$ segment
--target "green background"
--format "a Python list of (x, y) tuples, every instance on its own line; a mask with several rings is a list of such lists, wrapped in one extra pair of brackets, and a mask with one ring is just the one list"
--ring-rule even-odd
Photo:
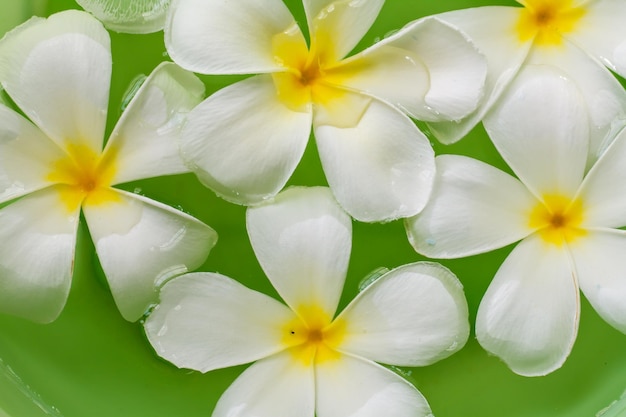
[[(194, 371), (178, 369), (157, 357), (146, 340), (140, 323), (128, 323), (121, 318), (108, 290), (83, 221), (80, 232), (74, 280), (67, 305), (59, 320), (47, 325), (39, 325), (0, 314), (0, 417), (184, 417), (209, 416), (219, 396), (245, 367), (236, 367), (203, 374)], [(527, 378), (515, 375), (498, 359), (487, 354), (477, 343), (473, 331), (465, 348), (451, 357), (429, 367), (396, 369), (425, 395), (437, 417), (561, 417), (591, 417), (620, 398), (626, 387), (626, 336), (604, 323), (583, 298), (579, 335), (570, 357), (562, 368), (547, 377)], [(245, 208), (225, 202), (199, 184), (192, 174), (139, 181), (123, 187), (179, 208), (197, 217), (217, 230), (220, 240), (200, 270), (216, 271), (236, 279), (252, 288), (277, 297), (255, 259), (245, 231)], [(353, 250), (341, 307), (355, 296), (360, 281), (378, 267), (394, 267), (423, 259), (410, 248), (401, 220), (383, 225), (354, 223)], [(108, 126), (109, 132), (120, 115), (124, 93), (136, 76), (149, 73), (160, 62), (168, 59), (163, 43), (163, 34), (159, 33), (147, 35), (128, 35), (112, 33), (113, 73)], [(516, 5), (513, 0), (388, 0), (375, 24), (358, 47), (363, 48), (413, 19), (448, 10), (491, 4)], [(512, 248), (508, 247), (489, 254), (442, 262), (458, 275), (465, 288), (473, 324), (479, 302), (495, 272)], [(7, 0), (0, 5), (0, 32), (4, 32), (34, 14), (43, 15), (78, 6), (71, 0)], [(480, 125), (464, 140), (452, 146), (442, 146), (432, 141), (437, 153), (466, 154), (506, 169)], [(311, 140), (305, 156), (289, 183), (300, 185), (326, 185), (314, 144)], [(237, 77), (203, 77), (209, 94), (234, 81)], [(298, 0), (289, 0), (288, 5), (302, 24), (304, 14)], [(604, 416), (617, 417), (626, 406), (618, 402)]]

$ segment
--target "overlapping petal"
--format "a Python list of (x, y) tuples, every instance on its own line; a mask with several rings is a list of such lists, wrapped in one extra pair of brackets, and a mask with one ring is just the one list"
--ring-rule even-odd
[(337, 128), (329, 125), (315, 126), (315, 134), (321, 159), (328, 182), (339, 203), (355, 218), (362, 221), (384, 221), (414, 215), (424, 207), (429, 196), (434, 178), (434, 152), (428, 140), (408, 118), (395, 109), (374, 99), (355, 128)]
[(315, 390), (313, 368), (294, 363), (292, 356), (285, 352), (260, 360), (252, 365), (238, 377), (222, 396), (218, 402), (211, 417), (284, 416), (313, 417), (315, 413)]
[(181, 368), (187, 368), (205, 372), (220, 368), (248, 363), (267, 357), (284, 349), (281, 339), (281, 330), (280, 325), (294, 319), (294, 313), (281, 303), (265, 295), (249, 289), (229, 278), (216, 273), (194, 273), (184, 275), (170, 281), (163, 286), (160, 293), (160, 303), (147, 319), (144, 327), (149, 340), (159, 355)]
[(619, 0), (597, 0), (589, 3), (585, 9), (584, 22), (577, 30), (567, 34), (568, 38), (590, 54), (602, 61), (608, 67), (622, 76), (626, 75), (626, 27), (623, 23), (623, 17), (626, 13), (626, 3)]
[(608, 323), (620, 331), (626, 334), (626, 305), (624, 301), (626, 294), (626, 282), (624, 278), (626, 271), (626, 233), (622, 230), (589, 230), (584, 238), (571, 245), (571, 249), (581, 290), (601, 317)]
[(119, 32), (140, 34), (156, 32), (163, 28), (165, 18), (165, 14), (170, 3), (170, 0), (77, 0), (78, 4), (91, 13), (104, 23), (108, 28)]
[(573, 195), (581, 184), (585, 169), (589, 144), (589, 128), (584, 100), (575, 84), (564, 76), (562, 72), (555, 68), (540, 66), (526, 66), (518, 75), (497, 104), (487, 115), (484, 120), (486, 130), (503, 157), (524, 184), (539, 198), (546, 194)]
[(180, 156), (178, 140), (181, 128), (187, 113), (202, 100), (204, 91), (203, 83), (192, 74), (171, 63), (163, 63), (153, 71), (140, 88), (122, 115), (107, 144), (106, 154), (114, 157), (116, 170), (112, 184), (157, 176), (182, 173), (188, 171)]
[(429, 257), (442, 258), (454, 258), (486, 252), (507, 245), (525, 237), (532, 232), (529, 224), (528, 213), (538, 202), (517, 179), (489, 165), (467, 157), (454, 155), (443, 155), (436, 158), (437, 168), (436, 180), (431, 198), (425, 209), (417, 216), (406, 220), (406, 226), (409, 239), (416, 251)]
[(323, 310), (330, 319), (334, 316), (345, 279), (351, 247), (351, 221), (347, 214), (338, 206), (328, 189), (323, 187), (311, 188), (296, 187), (288, 189), (278, 195), (271, 204), (249, 208), (247, 214), (247, 227), (250, 240), (258, 260), (270, 281), (284, 300), (296, 313), (304, 308), (317, 306)]
[(188, 215), (165, 205), (138, 195), (118, 190), (110, 189), (117, 199), (98, 204), (85, 204), (83, 210), (99, 259), (108, 281), (115, 301), (122, 315), (129, 321), (134, 321), (140, 318), (151, 304), (156, 302), (158, 295), (158, 285), (173, 277), (194, 269), (203, 263), (217, 239), (216, 233), (208, 226)]
[(427, 262), (422, 262), (403, 266), (395, 269), (381, 277), (360, 293), (340, 315), (336, 320), (345, 324), (345, 336), (338, 349), (373, 361), (402, 366), (424, 366), (449, 356), (465, 345), (469, 332), (468, 309), (461, 283), (449, 270), (439, 264)]
[(52, 16), (47, 19), (34, 18), (7, 34), (0, 43), (0, 82), (11, 97), (21, 109), (40, 129), (61, 146), (71, 143), (87, 144), (95, 151), (101, 151), (106, 119), (111, 71), (110, 43), (108, 33), (97, 20), (86, 13), (77, 11), (67, 11)]
[(350, 52), (364, 36), (374, 22), (384, 4), (384, 0), (359, 0), (355, 1), (337, 0), (304, 0), (303, 3), (312, 40), (312, 48), (317, 43), (323, 43), (325, 50), (324, 58), (331, 62), (340, 60)]
[(5, 202), (53, 184), (48, 177), (51, 172), (51, 167), (54, 162), (63, 158), (64, 154), (58, 146), (48, 138), (37, 128), (19, 114), (0, 104), (0, 203)]
[(0, 246), (0, 311), (44, 323), (54, 321), (64, 307), (70, 288), (79, 215), (78, 210), (69, 214), (59, 199), (58, 188), (48, 188), (31, 194), (0, 210), (0, 240), (5, 243)]
[(283, 70), (275, 59), (272, 46), (274, 36), (290, 28), (295, 22), (288, 9), (281, 0), (248, 0), (226, 1), (188, 0), (173, 0), (168, 13), (164, 29), (166, 46), (169, 54), (176, 63), (189, 70), (205, 74), (248, 74), (273, 72)]
[(311, 112), (292, 112), (278, 100), (271, 77), (262, 75), (250, 78), (227, 87), (214, 94), (190, 112), (181, 139), (181, 151), (183, 157), (202, 182), (227, 200), (246, 204), (257, 203), (278, 193), (291, 175), (302, 156), (310, 133)]
[(462, 120), (449, 122), (429, 122), (429, 128), (442, 143), (452, 143), (457, 141), (467, 134), (482, 118), (515, 75), (525, 59), (531, 46), (531, 42), (520, 42), (513, 29), (518, 19), (521, 8), (497, 6), (487, 6), (446, 12), (436, 17), (446, 22), (465, 33), (486, 57), (488, 66), (484, 89), (484, 96), (477, 109)]
[(383, 416), (406, 417), (427, 417), (433, 415), (426, 400), (418, 390), (408, 382), (399, 376), (375, 363), (346, 355), (343, 355), (335, 361), (326, 361), (316, 365), (315, 371), (317, 393), (316, 404), (317, 417), (341, 417), (348, 416), (371, 417)]
[(579, 199), (584, 202), (584, 226), (589, 227), (622, 227), (626, 225), (626, 167), (624, 163), (626, 159), (626, 128), (620, 132), (618, 136), (595, 164), (586, 176), (579, 192)]
[(562, 365), (569, 354), (577, 334), (579, 317), (579, 292), (570, 257), (565, 247), (543, 242), (541, 236), (533, 235), (520, 243), (507, 258), (495, 276), (480, 304), (476, 321), (476, 332), (479, 343), (488, 351), (498, 356), (516, 373), (526, 376), (538, 376), (547, 374), (557, 369)]

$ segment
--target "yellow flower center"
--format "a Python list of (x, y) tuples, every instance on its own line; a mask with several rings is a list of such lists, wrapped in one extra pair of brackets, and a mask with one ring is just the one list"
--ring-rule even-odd
[(516, 26), (516, 30), (520, 41), (524, 42), (529, 40), (536, 36), (535, 43), (539, 45), (561, 45), (563, 40), (561, 35), (574, 31), (581, 18), (585, 15), (586, 11), (582, 6), (575, 7), (572, 0), (526, 0), (521, 2), (525, 7), (522, 11)]
[(339, 354), (335, 349), (343, 339), (345, 332), (345, 324), (340, 320), (332, 321), (330, 317), (318, 306), (305, 306), (298, 309), (299, 317), (286, 324), (283, 328), (283, 342), (291, 348), (290, 351), (296, 361), (307, 366), (324, 361), (332, 360), (338, 358)]
[(580, 227), (584, 218), (584, 210), (580, 200), (571, 200), (561, 195), (553, 194), (544, 196), (544, 201), (537, 204), (532, 210), (530, 215), (529, 226), (534, 229), (538, 229), (538, 232), (546, 243), (558, 245), (572, 241), (586, 234), (586, 231)]
[(101, 154), (84, 144), (68, 143), (65, 148), (67, 155), (54, 162), (51, 170), (46, 179), (60, 185), (60, 197), (69, 212), (73, 212), (80, 206), (84, 204), (100, 204), (119, 200), (118, 195), (110, 189), (111, 181), (115, 173), (115, 166), (113, 162), (114, 151)]

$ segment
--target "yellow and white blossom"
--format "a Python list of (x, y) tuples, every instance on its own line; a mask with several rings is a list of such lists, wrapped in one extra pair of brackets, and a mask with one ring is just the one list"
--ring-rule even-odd
[(417, 389), (398, 375), (375, 362), (404, 366), (424, 366), (449, 356), (465, 344), (469, 332), (468, 311), (461, 284), (451, 272), (438, 264), (423, 262), (401, 266), (385, 274), (369, 285), (340, 313), (336, 313), (347, 270), (351, 248), (351, 219), (337, 204), (326, 187), (291, 188), (277, 195), (274, 201), (247, 210), (247, 228), (254, 251), (264, 271), (286, 304), (243, 286), (232, 279), (216, 273), (191, 273), (176, 278), (163, 285), (160, 303), (145, 322), (146, 335), (158, 354), (179, 367), (207, 371), (256, 361), (224, 392), (213, 413), (213, 417), (340, 416), (358, 415), (403, 417), (432, 416), (429, 405)]
[(567, 79), (554, 67), (536, 67), (514, 81), (513, 94), (505, 96), (483, 121), (493, 142), (517, 177), (512, 176), (477, 160), (461, 156), (443, 155), (437, 158), (438, 175), (431, 200), (421, 214), (407, 221), (407, 231), (412, 244), (419, 253), (436, 258), (456, 258), (490, 251), (519, 241), (497, 272), (479, 306), (476, 327), (478, 341), (488, 351), (500, 357), (518, 374), (533, 376), (546, 374), (560, 367), (569, 355), (577, 334), (580, 310), (579, 288), (604, 320), (626, 334), (626, 231), (619, 229), (626, 225), (626, 131), (622, 130), (587, 173), (586, 167), (592, 130), (584, 98), (574, 80)]
[(157, 296), (156, 283), (199, 266), (216, 241), (216, 232), (195, 218), (152, 200), (114, 187), (118, 184), (144, 178), (187, 172), (178, 155), (176, 140), (184, 115), (201, 100), (205, 88), (195, 76), (170, 63), (162, 64), (149, 76), (126, 108), (103, 149), (111, 71), (110, 36), (98, 21), (85, 12), (65, 11), (45, 19), (33, 18), (9, 33), (0, 42), (0, 83), (26, 117), (4, 106), (0, 106), (0, 220), (0, 296), (0, 311), (42, 322), (53, 321), (63, 309), (70, 289), (79, 217), (83, 214), (116, 304), (127, 320), (138, 320)]
[(431, 188), (434, 171), (434, 155), (428, 140), (399, 109), (421, 120), (457, 120), (474, 110), (481, 95), (486, 69), (484, 59), (462, 34), (436, 19), (426, 19), (410, 24), (394, 35), (355, 55), (346, 58), (376, 19), (385, 0), (303, 0), (310, 40), (308, 41), (282, 0), (242, 0), (229, 2), (213, 0), (174, 0), (171, 5), (164, 30), (167, 50), (174, 61), (186, 69), (205, 74), (259, 74), (227, 87), (212, 95), (191, 112), (182, 137), (182, 154), (201, 181), (227, 200), (243, 204), (255, 204), (273, 196), (282, 189), (301, 159), (313, 126), (319, 154), (328, 183), (339, 203), (354, 217), (363, 221), (381, 221), (414, 215), (424, 206)]

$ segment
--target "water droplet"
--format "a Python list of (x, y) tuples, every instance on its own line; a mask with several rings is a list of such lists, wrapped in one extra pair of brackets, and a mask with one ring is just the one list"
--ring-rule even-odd
[(123, 96), (121, 107), (121, 111), (123, 112), (131, 101), (137, 92), (141, 87), (147, 78), (147, 76), (143, 74), (140, 74), (132, 80), (130, 85), (126, 91)]
[(168, 329), (168, 327), (167, 325), (163, 325), (159, 330), (157, 334), (158, 337), (162, 337), (163, 336), (167, 333)]
[(358, 285), (359, 291), (362, 291), (384, 275), (389, 272), (389, 268), (381, 267), (376, 269), (369, 273), (366, 277), (362, 279)]
[(432, 238), (427, 238), (426, 240), (426, 244), (430, 246), (434, 246), (436, 244), (436, 240)]

